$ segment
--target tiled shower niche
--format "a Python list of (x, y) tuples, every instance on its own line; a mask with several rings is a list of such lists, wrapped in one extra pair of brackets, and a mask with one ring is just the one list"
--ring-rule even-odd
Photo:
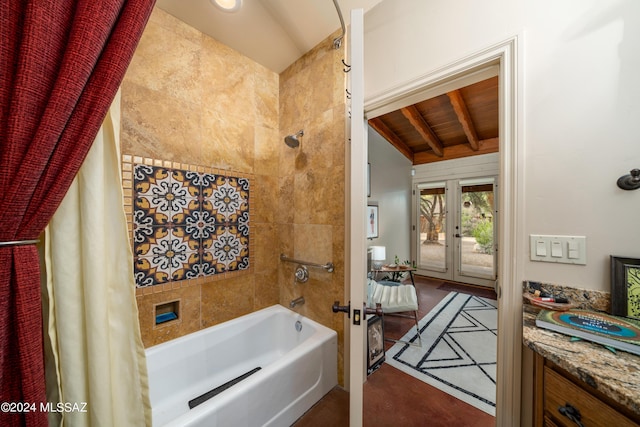
[(233, 176), (227, 173), (193, 171), (197, 167), (176, 168), (169, 162), (156, 161), (151, 164), (134, 163), (130, 168), (132, 173), (132, 226), (135, 282), (139, 288), (249, 269), (249, 206), (250, 180), (245, 177)]

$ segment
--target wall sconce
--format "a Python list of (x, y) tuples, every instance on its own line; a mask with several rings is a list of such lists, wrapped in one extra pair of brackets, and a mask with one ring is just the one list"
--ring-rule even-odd
[(618, 187), (624, 190), (634, 190), (640, 188), (640, 169), (631, 169), (630, 174), (620, 177), (617, 181)]

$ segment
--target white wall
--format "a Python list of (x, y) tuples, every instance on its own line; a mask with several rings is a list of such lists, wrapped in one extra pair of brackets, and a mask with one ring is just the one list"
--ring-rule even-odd
[(640, 2), (633, 0), (385, 0), (365, 15), (365, 101), (467, 56), (515, 36), (520, 37), (519, 106), (519, 149), (524, 150), (524, 170), (520, 172), (524, 185), (524, 238), (531, 234), (587, 235), (587, 266), (530, 262), (528, 247), (515, 255), (523, 266), (523, 278), (590, 289), (609, 290), (609, 254), (640, 258), (640, 191), (622, 191), (615, 186), (617, 178), (640, 164), (640, 80), (634, 77), (640, 67)]
[(376, 132), (369, 127), (368, 138), (369, 162), (371, 166), (371, 197), (368, 198), (368, 202), (377, 202), (379, 207), (379, 238), (368, 240), (367, 246), (385, 246), (386, 250), (387, 263), (393, 262), (396, 253), (401, 261), (410, 260), (410, 243), (411, 176), (411, 162)]

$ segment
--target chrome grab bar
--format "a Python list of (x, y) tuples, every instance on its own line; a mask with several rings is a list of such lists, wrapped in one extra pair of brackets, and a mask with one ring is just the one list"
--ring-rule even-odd
[(311, 267), (315, 267), (325, 269), (331, 274), (334, 270), (334, 265), (331, 261), (325, 264), (309, 263), (311, 262), (302, 261), (290, 258), (283, 254), (281, 254), (279, 258), (283, 261), (295, 263)]

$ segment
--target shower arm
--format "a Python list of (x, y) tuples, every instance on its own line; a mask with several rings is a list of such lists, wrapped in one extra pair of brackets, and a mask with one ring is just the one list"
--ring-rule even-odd
[(334, 4), (340, 20), (342, 31), (342, 35), (338, 37), (333, 40), (333, 45), (336, 50), (340, 48), (342, 44), (342, 41), (344, 37), (346, 32), (345, 30), (345, 26), (342, 14), (337, 0), (333, 0)]
[(290, 258), (283, 254), (282, 255), (281, 253), (280, 258), (282, 261), (295, 263), (311, 267), (321, 268), (327, 270), (327, 272), (332, 273), (334, 270), (334, 264), (331, 262), (329, 262), (323, 265), (323, 264), (312, 263), (304, 261), (302, 261)]

